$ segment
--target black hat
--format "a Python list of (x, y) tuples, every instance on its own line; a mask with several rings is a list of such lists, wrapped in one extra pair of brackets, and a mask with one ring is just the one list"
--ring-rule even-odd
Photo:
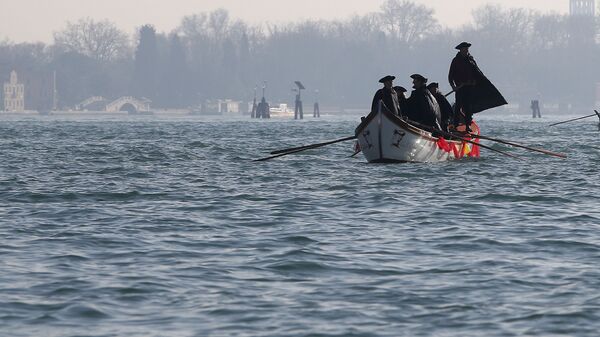
[(439, 88), (439, 83), (435, 82), (430, 83), (427, 87), (428, 89), (435, 88)]
[(379, 83), (384, 83), (388, 81), (393, 81), (397, 77), (389, 75), (384, 77), (379, 80)]
[(403, 92), (401, 93), (407, 92), (407, 89), (403, 88), (405, 87), (400, 86), (396, 86), (393, 88), (396, 92), (397, 91)]
[(422, 81), (426, 83), (429, 80), (423, 76), (419, 74), (414, 74), (410, 76), (413, 79), (417, 79)]
[(455, 47), (455, 49), (459, 50), (463, 48), (468, 48), (472, 46), (472, 44), (467, 42), (462, 42), (462, 43)]

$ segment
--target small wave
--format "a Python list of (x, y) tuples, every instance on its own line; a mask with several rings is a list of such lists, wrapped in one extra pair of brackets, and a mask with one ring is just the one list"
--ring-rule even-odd
[(60, 312), (60, 317), (83, 319), (90, 319), (95, 320), (109, 318), (110, 316), (102, 311), (90, 305), (74, 304), (67, 307)]
[(288, 261), (284, 262), (274, 263), (267, 266), (268, 269), (276, 270), (282, 272), (290, 272), (307, 273), (327, 271), (332, 269), (320, 263), (307, 261)]

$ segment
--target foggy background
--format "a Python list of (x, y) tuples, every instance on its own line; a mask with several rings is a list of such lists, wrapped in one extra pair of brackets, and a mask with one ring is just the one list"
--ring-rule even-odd
[(59, 1), (40, 4), (36, 1), (24, 0), (0, 5), (4, 17), (0, 25), (0, 82), (8, 81), (10, 71), (15, 69), (26, 86), (26, 109), (49, 110), (52, 106), (52, 79), (56, 70), (59, 109), (67, 109), (92, 96), (115, 98), (127, 95), (150, 98), (153, 108), (188, 108), (210, 99), (252, 100), (255, 87), (268, 83), (267, 99), (273, 103), (294, 101), (293, 81), (300, 80), (306, 85), (305, 102), (313, 101), (317, 89), (322, 105), (346, 108), (366, 108), (379, 85), (376, 80), (389, 73), (398, 77), (396, 84), (410, 87), (409, 74), (420, 73), (441, 84), (443, 90), (448, 91), (447, 74), (450, 62), (456, 52), (454, 46), (464, 40), (473, 42), (472, 52), (482, 69), (511, 103), (528, 106), (531, 99), (539, 99), (544, 103), (588, 108), (595, 104), (600, 70), (597, 63), (600, 58), (597, 40), (599, 22), (595, 16), (569, 16), (569, 0), (527, 1), (528, 8), (518, 8), (520, 1), (503, 1), (503, 6), (491, 4), (485, 1), (462, 1), (460, 9), (446, 1), (364, 1), (360, 0), (287, 2), (283, 1), (171, 1), (168, 9), (145, 2), (143, 7), (130, 2), (96, 4), (90, 1)]

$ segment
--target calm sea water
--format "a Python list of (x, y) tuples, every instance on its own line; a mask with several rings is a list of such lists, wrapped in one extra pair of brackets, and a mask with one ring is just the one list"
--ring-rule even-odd
[(590, 120), (555, 128), (546, 127), (559, 117), (533, 121), (525, 117), (481, 115), (480, 124), (486, 135), (515, 140), (570, 154), (566, 161), (486, 143), (525, 157), (521, 162), (482, 150), (482, 160), (439, 164), (370, 165), (361, 157), (350, 159), (352, 143), (344, 143), (260, 164), (252, 161), (274, 149), (351, 136), (358, 117), (313, 119), (297, 122), (286, 120), (160, 119), (149, 117), (124, 120), (59, 118), (0, 118), (0, 336), (531, 336), (598, 336), (600, 329), (600, 146), (596, 121)]

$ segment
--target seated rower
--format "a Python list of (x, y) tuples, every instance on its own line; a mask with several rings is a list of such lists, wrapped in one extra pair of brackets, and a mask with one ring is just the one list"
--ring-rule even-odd
[(407, 101), (408, 110), (407, 115), (409, 119), (425, 126), (436, 129), (441, 130), (441, 117), (440, 108), (435, 98), (427, 89), (426, 85), (428, 80), (420, 74), (415, 74), (410, 77), (413, 79), (413, 90), (410, 97)]
[(400, 86), (396, 86), (393, 88), (396, 92), (398, 97), (399, 105), (399, 116), (404, 117), (406, 117), (406, 111), (408, 110), (407, 105), (407, 99), (405, 95), (407, 91), (404, 87)]
[(454, 120), (454, 111), (452, 106), (445, 97), (439, 89), (439, 83), (433, 82), (426, 87), (432, 95), (433, 95), (437, 102), (439, 106), (441, 115), (441, 126), (443, 131), (448, 131), (448, 127)]
[(387, 109), (388, 110), (396, 115), (399, 115), (399, 104), (398, 97), (395, 90), (393, 88), (393, 80), (395, 80), (394, 76), (389, 75), (379, 80), (384, 86), (383, 88), (378, 90), (375, 95), (373, 99), (371, 111), (373, 112), (377, 112), (379, 108), (379, 102), (382, 101)]

